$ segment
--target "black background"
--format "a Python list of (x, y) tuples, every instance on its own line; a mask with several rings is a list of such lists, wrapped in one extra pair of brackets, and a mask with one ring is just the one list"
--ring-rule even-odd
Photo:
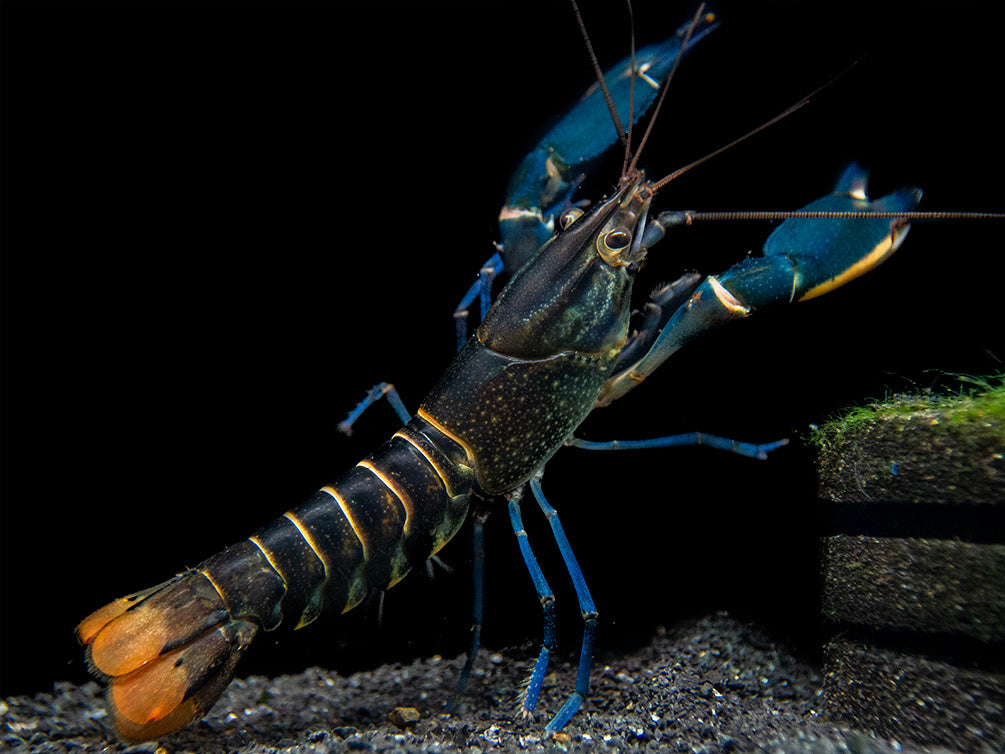
[[(86, 674), (71, 629), (85, 614), (120, 595), (157, 583), (243, 537), (331, 480), (395, 429), (385, 406), (367, 416), (348, 440), (335, 427), (371, 384), (390, 379), (413, 408), (452, 356), (452, 307), (490, 251), (508, 172), (592, 78), (566, 3), (338, 4), (3, 3), (3, 255), (2, 694), (33, 692)], [(652, 175), (667, 172), (761, 123), (859, 58), (863, 60), (797, 115), (673, 184), (660, 198), (661, 208), (788, 209), (825, 194), (851, 158), (871, 167), (875, 196), (905, 184), (921, 185), (926, 208), (1003, 210), (1001, 11), (997, 4), (726, 3), (715, 6), (724, 23), (686, 62), (643, 162)], [(755, 440), (795, 437), (842, 405), (898, 390), (945, 385), (943, 372), (998, 370), (1005, 351), (1001, 304), (1001, 222), (916, 225), (902, 250), (880, 270), (833, 295), (734, 326), (689, 349), (617, 406), (591, 417), (579, 434), (595, 439), (644, 437), (695, 429)], [(545, 485), (576, 548), (602, 616), (600, 647), (613, 648), (647, 635), (654, 625), (713, 607), (751, 614), (814, 651), (816, 517), (807, 454), (791, 447), (763, 464), (704, 450), (594, 455), (564, 450), (550, 466)], [(347, 670), (378, 661), (463, 651), (467, 630), (469, 551), (466, 531), (441, 554), (455, 572), (413, 576), (387, 594), (381, 622), (373, 605), (343, 619), (261, 639), (242, 672), (292, 671), (312, 662)], [(486, 643), (536, 642), (540, 613), (503, 515), (490, 519)], [(653, 250), (639, 293), (688, 269), (717, 272), (758, 247), (771, 228), (764, 223), (695, 228)], [(583, 8), (601, 59), (608, 66), (628, 50), (624, 7), (615, 2)], [(538, 518), (529, 508), (525, 516), (563, 606), (562, 648), (578, 648), (576, 601)], [(639, 44), (665, 36), (694, 11), (689, 4), (635, 2)], [(602, 194), (616, 181), (616, 163), (591, 187)]]

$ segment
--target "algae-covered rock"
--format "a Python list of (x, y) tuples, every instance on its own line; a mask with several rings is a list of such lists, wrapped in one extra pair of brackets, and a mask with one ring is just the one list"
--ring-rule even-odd
[(993, 504), (1005, 500), (1005, 385), (975, 395), (947, 398), (928, 396), (897, 396), (882, 403), (855, 410), (820, 427), (812, 439), (819, 449), (820, 499), (836, 502), (903, 502)]

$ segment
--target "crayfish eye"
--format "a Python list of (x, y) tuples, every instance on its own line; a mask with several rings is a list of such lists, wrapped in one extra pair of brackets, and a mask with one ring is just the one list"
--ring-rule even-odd
[(572, 207), (562, 212), (559, 218), (559, 226), (561, 230), (566, 230), (581, 217), (584, 215), (584, 211), (578, 207)]
[(604, 243), (608, 250), (612, 252), (619, 252), (626, 248), (631, 243), (632, 237), (630, 232), (621, 229), (611, 231), (604, 237)]

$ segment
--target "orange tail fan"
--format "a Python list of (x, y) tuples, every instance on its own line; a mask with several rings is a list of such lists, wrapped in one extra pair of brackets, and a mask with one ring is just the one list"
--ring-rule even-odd
[(76, 627), (77, 638), (87, 646), (87, 662), (93, 673), (109, 683), (107, 700), (119, 736), (128, 741), (150, 740), (171, 732), (206, 714), (232, 679), (237, 662), (257, 632), (256, 624), (231, 617), (214, 585), (200, 571), (190, 571), (156, 587), (117, 600), (91, 614)]

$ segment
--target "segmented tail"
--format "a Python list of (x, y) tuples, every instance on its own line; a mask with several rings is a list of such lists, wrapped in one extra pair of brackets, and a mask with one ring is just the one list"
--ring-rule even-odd
[(465, 519), (475, 479), (473, 465), (464, 448), (429, 422), (416, 418), (336, 482), (239, 543), (161, 585), (115, 601), (93, 613), (76, 627), (77, 638), (87, 647), (86, 658), (91, 671), (109, 683), (108, 704), (119, 737), (129, 741), (147, 740), (170, 733), (207, 713), (233, 677), (237, 663), (259, 629), (269, 632), (282, 624), (296, 629), (317, 619), (325, 607), (343, 613), (361, 602), (370, 589), (387, 589), (436, 552), (455, 534)]
[(107, 703), (120, 738), (131, 741), (148, 740), (175, 730), (207, 713), (232, 679), (236, 665), (258, 630), (250, 621), (232, 619), (215, 587), (201, 571), (190, 571), (153, 588), (116, 600), (91, 614), (76, 627), (77, 638), (87, 646), (86, 657), (90, 670), (108, 681)]

